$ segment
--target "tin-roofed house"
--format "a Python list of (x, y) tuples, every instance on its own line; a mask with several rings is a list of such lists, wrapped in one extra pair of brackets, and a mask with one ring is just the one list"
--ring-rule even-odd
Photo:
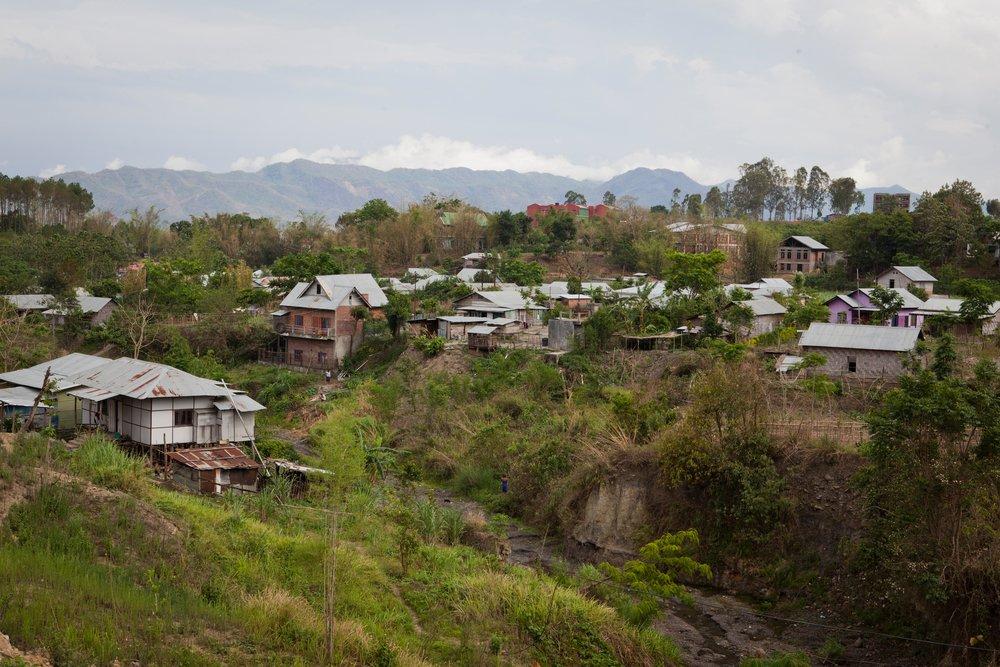
[(317, 276), (311, 281), (298, 283), (280, 304), (280, 309), (272, 314), (274, 326), (280, 338), (277, 348), (261, 354), (263, 360), (307, 368), (336, 369), (346, 356), (356, 351), (364, 342), (364, 319), (357, 316), (357, 308), (370, 312), (373, 317), (379, 317), (388, 299), (371, 274), (340, 274)]
[(887, 288), (897, 288), (908, 289), (912, 286), (923, 290), (928, 296), (933, 294), (934, 287), (937, 279), (919, 266), (893, 266), (878, 275), (875, 283)]
[(539, 324), (546, 308), (524, 297), (520, 292), (512, 290), (494, 291), (488, 291), (482, 290), (458, 299), (454, 303), (454, 309), (460, 314), (472, 317), (483, 317), (488, 319), (501, 318), (517, 320), (526, 324)]
[(750, 310), (752, 317), (749, 323), (736, 333), (738, 338), (753, 338), (770, 332), (780, 327), (787, 310), (784, 306), (772, 298), (765, 296), (755, 296), (753, 298), (736, 303)]
[[(872, 299), (873, 288), (859, 288), (848, 294), (838, 294), (826, 301), (830, 314), (830, 323), (843, 324), (873, 324), (880, 309)], [(894, 315), (882, 324), (886, 326), (899, 327), (920, 327), (924, 318), (920, 311), (924, 304), (922, 300), (904, 288), (896, 287), (890, 289), (899, 295), (902, 305)]]
[(954, 327), (959, 333), (981, 335), (987, 336), (996, 333), (1000, 325), (1000, 301), (996, 301), (989, 304), (985, 313), (978, 317), (978, 322), (971, 322), (963, 321), (961, 309), (965, 299), (943, 296), (933, 296), (923, 303), (916, 313), (923, 318), (944, 318), (952, 321)]
[(41, 428), (47, 425), (51, 406), (39, 399), (38, 391), (24, 387), (14, 386), (0, 388), (0, 417), (3, 421), (0, 430), (6, 431), (9, 423), (11, 431), (15, 430), (25, 421), (32, 417), (32, 412), (34, 408), (33, 428)]
[(896, 379), (906, 372), (903, 360), (914, 351), (921, 332), (918, 328), (821, 323), (813, 322), (800, 338), (799, 346), (804, 353), (817, 352), (825, 358), (825, 363), (810, 370), (832, 376), (848, 376), (866, 379)]
[(243, 393), (211, 380), (195, 376), (167, 365), (123, 357), (106, 363), (67, 379), (74, 386), (66, 392), (81, 402), (83, 424), (99, 428), (142, 445), (165, 448), (224, 442), (245, 442), (254, 439), (256, 413), (265, 407)]
[(79, 385), (70, 379), (77, 374), (110, 362), (107, 358), (79, 353), (71, 353), (33, 366), (0, 374), (0, 383), (8, 387), (19, 387), (36, 395), (42, 390), (46, 371), (50, 373), (48, 389), (52, 396), (49, 414), (50, 424), (60, 432), (65, 433), (73, 430), (82, 423), (82, 411), (78, 400), (65, 392)]
[(167, 454), (171, 474), (170, 481), (176, 487), (196, 493), (220, 495), (228, 490), (238, 493), (256, 492), (258, 484), (258, 476), (261, 465), (235, 446), (222, 446), (218, 447), (189, 449), (174, 451)]
[(827, 253), (830, 249), (825, 245), (809, 236), (791, 236), (784, 239), (779, 245), (777, 255), (777, 264), (779, 273), (811, 273), (824, 267), (827, 263)]
[[(70, 310), (66, 304), (60, 305), (56, 297), (50, 294), (23, 294), (21, 295), (6, 295), (2, 297), (12, 304), (14, 308), (19, 314), (34, 313), (40, 314), (59, 327), (63, 325)], [(97, 297), (86, 294), (77, 294), (76, 302), (90, 326), (97, 326), (107, 321), (113, 311), (115, 305), (112, 299), (105, 297)]]

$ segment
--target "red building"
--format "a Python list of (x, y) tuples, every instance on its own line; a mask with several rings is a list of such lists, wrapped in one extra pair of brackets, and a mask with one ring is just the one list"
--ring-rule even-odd
[(585, 220), (593, 218), (605, 218), (611, 208), (603, 204), (585, 206), (581, 206), (576, 204), (539, 204), (535, 203), (529, 205), (526, 210), (526, 214), (532, 221), (536, 221), (540, 218), (555, 212), (566, 212), (581, 220)]

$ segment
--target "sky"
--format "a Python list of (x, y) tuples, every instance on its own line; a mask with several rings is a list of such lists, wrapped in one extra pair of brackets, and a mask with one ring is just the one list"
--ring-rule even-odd
[(833, 176), (853, 176), (861, 186), (900, 184), (920, 192), (963, 177), (989, 196), (1000, 194), (1000, 171), (994, 168), (998, 145), (993, 126), (1000, 112), (1000, 15), (995, 0), (690, 0), (631, 2), (531, 0), (438, 2), (226, 1), (0, 0), (0, 173), (44, 176), (130, 166), (220, 171), (252, 170), (302, 157), (322, 162), (354, 162), (382, 169), (398, 167), (509, 169), (602, 180), (637, 166), (674, 168), (705, 184), (737, 176), (739, 164), (770, 156), (788, 169), (819, 164)]

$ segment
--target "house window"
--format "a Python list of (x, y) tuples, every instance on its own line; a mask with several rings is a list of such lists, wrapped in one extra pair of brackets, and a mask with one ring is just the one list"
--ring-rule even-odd
[(847, 368), (848, 372), (853, 373), (857, 372), (857, 361), (856, 357), (852, 356), (847, 356)]
[(315, 294), (319, 295), (320, 293), (321, 295), (321, 288), (319, 284), (317, 283), (315, 290)]
[(326, 363), (327, 357), (327, 353), (325, 352), (318, 352), (317, 355), (317, 360), (319, 364), (323, 364)]
[(891, 289), (895, 288), (895, 279), (891, 278), (888, 281), (888, 287)]
[(193, 410), (188, 409), (186, 410), (174, 410), (174, 426), (193, 426)]
[(302, 326), (303, 324), (303, 315), (299, 314), (295, 314), (297, 315), (294, 315), (294, 325), (298, 326)]
[(802, 272), (803, 270), (803, 264), (797, 264), (797, 269), (795, 269), (799, 272)]
[(321, 318), (320, 322), (321, 328), (325, 330), (330, 328), (330, 319), (328, 318)]
[(900, 325), (900, 317), (901, 316), (897, 315), (893, 317), (892, 322), (892, 326), (895, 327), (899, 327)]
[(301, 363), (303, 359), (303, 351), (300, 349), (293, 349), (293, 361), (296, 363)]
[(837, 313), (837, 323), (842, 324), (846, 324), (847, 322), (847, 313), (843, 311)]

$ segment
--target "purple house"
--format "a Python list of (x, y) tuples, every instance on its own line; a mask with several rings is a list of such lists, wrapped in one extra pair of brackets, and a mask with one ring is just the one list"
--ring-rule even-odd
[[(871, 324), (878, 309), (871, 300), (872, 288), (859, 288), (848, 294), (838, 294), (825, 302), (831, 312), (829, 322), (835, 324)], [(908, 291), (902, 288), (892, 288), (896, 293), (900, 294), (903, 300), (903, 306), (890, 321), (886, 322), (886, 326), (900, 327), (914, 327), (919, 328), (922, 324), (924, 315), (915, 312), (923, 306), (923, 301)]]

